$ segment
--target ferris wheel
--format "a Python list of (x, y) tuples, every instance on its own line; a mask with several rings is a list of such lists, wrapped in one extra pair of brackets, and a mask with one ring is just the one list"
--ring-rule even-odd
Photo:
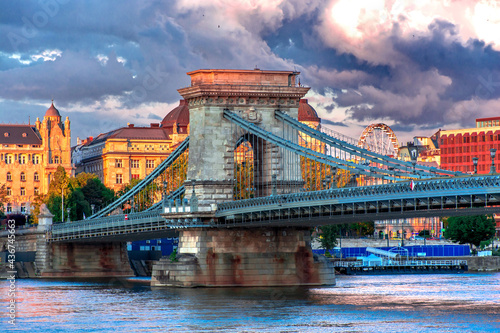
[(398, 157), (399, 144), (396, 135), (388, 125), (381, 123), (373, 124), (366, 127), (359, 138), (358, 145), (360, 147), (379, 154), (396, 158)]

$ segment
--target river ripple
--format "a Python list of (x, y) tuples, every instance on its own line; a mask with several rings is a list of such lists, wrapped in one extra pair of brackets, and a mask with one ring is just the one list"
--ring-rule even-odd
[(306, 288), (228, 288), (166, 289), (150, 288), (146, 281), (138, 279), (102, 281), (17, 280), (17, 317), (15, 326), (10, 325), (7, 320), (8, 288), (7, 281), (0, 281), (0, 300), (3, 305), (0, 311), (0, 331), (8, 330), (24, 332), (215, 332), (500, 332), (500, 273), (468, 273), (462, 274), (428, 275), (350, 276), (338, 276), (336, 287)]

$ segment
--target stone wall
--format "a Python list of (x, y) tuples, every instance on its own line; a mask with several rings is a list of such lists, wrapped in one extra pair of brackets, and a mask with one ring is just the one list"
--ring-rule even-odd
[(127, 251), (126, 247), (126, 243), (115, 242), (113, 243), (53, 243), (47, 244), (47, 255), (45, 267), (41, 272), (41, 277), (48, 278), (75, 277), (75, 278), (94, 277), (126, 277), (134, 275), (129, 263)]
[(313, 255), (310, 245), (310, 233), (308, 229), (282, 228), (230, 229), (226, 230), (203, 228), (180, 231), (178, 261), (173, 262), (166, 256), (153, 266), (152, 286), (173, 286), (184, 287), (207, 286), (284, 286), (307, 285), (335, 285), (335, 276), (332, 264), (322, 256)]
[(469, 256), (465, 257), (460, 257), (456, 259), (460, 259), (467, 260), (468, 266), (469, 271), (500, 271), (500, 257), (496, 256), (479, 257), (477, 256)]

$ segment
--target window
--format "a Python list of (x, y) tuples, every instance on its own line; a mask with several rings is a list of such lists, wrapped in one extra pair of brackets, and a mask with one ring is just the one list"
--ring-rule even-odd
[(21, 213), (27, 212), (26, 211), (26, 204), (24, 203), (22, 203), (20, 209), (21, 209)]
[(123, 180), (122, 179), (122, 174), (116, 174), (116, 184), (122, 184)]
[(24, 187), (21, 187), (20, 191), (20, 195), (23, 196), (27, 195), (26, 194), (26, 191)]
[(122, 168), (123, 166), (122, 159), (115, 159), (115, 168)]
[(24, 172), (21, 172), (20, 177), (20, 181), (25, 182), (26, 180), (26, 176)]
[(7, 196), (11, 196), (12, 194), (12, 189), (9, 187), (7, 187)]
[(7, 212), (10, 213), (12, 212), (12, 206), (9, 202), (7, 205)]
[(33, 154), (32, 159), (33, 164), (39, 164), (40, 162), (39, 156), (38, 155), (34, 155)]
[(7, 172), (6, 179), (8, 181), (12, 181), (12, 176), (11, 172)]
[(24, 155), (19, 155), (19, 164), (26, 164), (26, 156)]
[(139, 168), (139, 160), (131, 160), (131, 168)]
[(11, 155), (6, 155), (5, 162), (7, 164), (12, 164), (13, 162), (13, 156)]
[(146, 160), (146, 168), (154, 168), (155, 166), (154, 160)]
[(140, 179), (140, 178), (139, 174), (132, 174), (131, 177), (133, 179)]
[(59, 164), (60, 162), (59, 156), (55, 156), (54, 159), (54, 164)]
[(39, 189), (40, 188), (36, 187), (34, 189), (34, 195), (39, 195)]
[(38, 172), (35, 172), (34, 175), (34, 181), (37, 182), (39, 181), (39, 176)]

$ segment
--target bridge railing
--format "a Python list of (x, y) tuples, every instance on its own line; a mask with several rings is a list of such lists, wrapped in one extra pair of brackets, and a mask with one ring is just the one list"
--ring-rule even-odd
[[(458, 266), (467, 265), (467, 260), (400, 260), (392, 260), (390, 261), (383, 261), (381, 264), (371, 265), (370, 266), (423, 266)], [(333, 263), (335, 267), (361, 267), (365, 266), (362, 261), (334, 261)]]
[(115, 215), (94, 220), (86, 220), (66, 223), (54, 224), (49, 232), (49, 240), (58, 240), (72, 238), (80, 238), (91, 235), (98, 236), (106, 232), (121, 233), (128, 233), (151, 228), (153, 226), (166, 226), (165, 219), (161, 217), (157, 211), (150, 212), (140, 212), (136, 213)]
[(428, 180), (413, 181), (413, 188), (410, 186), (411, 182), (407, 181), (388, 184), (324, 190), (281, 195), (248, 199), (219, 204), (217, 208), (216, 216), (222, 216), (229, 211), (255, 208), (269, 206), (280, 206), (284, 204), (291, 206), (303, 202), (307, 202), (339, 199), (337, 200), (349, 199), (345, 201), (352, 202), (358, 198), (362, 201), (372, 199), (375, 197), (383, 198), (389, 195), (406, 194), (411, 193), (413, 197), (426, 196), (430, 193), (435, 194), (443, 193), (443, 195), (451, 195), (450, 190), (456, 190), (455, 194), (461, 194), (466, 195), (471, 194), (466, 190), (478, 189), (474, 192), (481, 193), (486, 192), (486, 188), (496, 188), (500, 187), (500, 176), (496, 175), (492, 176), (469, 176)]

